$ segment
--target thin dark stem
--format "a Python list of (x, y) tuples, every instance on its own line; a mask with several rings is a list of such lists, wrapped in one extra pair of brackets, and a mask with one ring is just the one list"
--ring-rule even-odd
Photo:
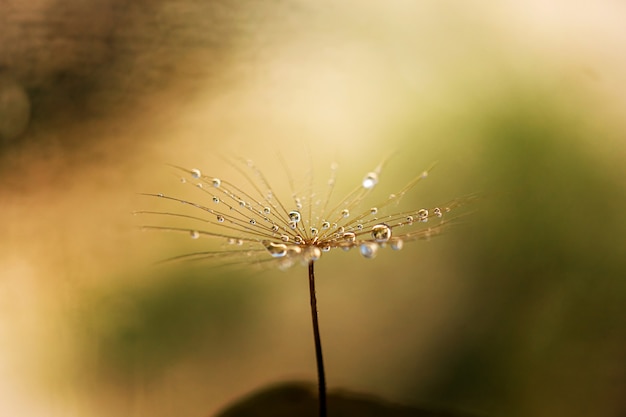
[(310, 261), (308, 270), (309, 272), (309, 280), (310, 298), (311, 312), (314, 336), (316, 357), (318, 377), (318, 382), (319, 392), (318, 396), (319, 402), (319, 417), (327, 417), (326, 394), (326, 384), (321, 342), (318, 319), (315, 287), (314, 274), (314, 261)]

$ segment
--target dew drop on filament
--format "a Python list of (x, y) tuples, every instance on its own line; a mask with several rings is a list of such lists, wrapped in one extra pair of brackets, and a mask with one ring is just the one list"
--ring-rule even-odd
[(279, 258), (280, 257), (284, 257), (287, 253), (287, 247), (285, 244), (279, 243), (275, 243), (268, 241), (263, 241), (262, 243), (271, 255), (273, 257)]
[(198, 239), (200, 237), (200, 233), (198, 231), (194, 230), (192, 231), (190, 231), (190, 237), (193, 239)]
[(224, 222), (224, 217), (222, 215), (218, 215), (217, 217), (217, 221), (221, 223), (222, 222)]
[(390, 240), (392, 233), (391, 228), (385, 224), (378, 224), (372, 227), (372, 236), (376, 242), (386, 242)]
[(362, 256), (368, 259), (374, 258), (375, 257), (379, 247), (379, 245), (373, 242), (363, 242), (360, 246), (359, 250)]
[(396, 240), (392, 240), (390, 244), (391, 249), (397, 251), (402, 249), (404, 244), (404, 241), (401, 239), (394, 239)]
[(218, 178), (213, 178), (212, 180), (212, 184), (215, 188), (219, 188), (221, 184), (221, 180)]
[(216, 196), (215, 195), (212, 199), (213, 202), (217, 204), (218, 203), (220, 202), (220, 199)]
[(324, 221), (322, 224), (321, 228), (324, 230), (326, 230), (330, 228), (330, 223), (328, 221)]
[(200, 170), (194, 168), (193, 170), (192, 168), (190, 172), (192, 177), (196, 179), (200, 178), (202, 175)]
[(316, 260), (320, 259), (322, 253), (321, 249), (316, 246), (311, 246), (306, 249), (303, 255), (303, 259), (307, 262), (318, 261)]
[(362, 182), (362, 184), (363, 188), (368, 189), (372, 189), (378, 182), (378, 176), (376, 172), (369, 172), (364, 178)]
[(348, 209), (343, 209), (341, 213), (342, 217), (346, 218), (349, 217), (350, 213)]
[(351, 232), (347, 232), (342, 235), (343, 239), (348, 242), (353, 243), (356, 241), (356, 237), (355, 233)]
[(378, 213), (378, 209), (376, 207), (372, 207), (370, 210), (370, 214), (374, 215)]
[(300, 212), (296, 211), (290, 211), (288, 214), (289, 217), (291, 221), (296, 223), (300, 222), (301, 218), (301, 216)]
[(442, 213), (441, 209), (437, 207), (433, 209), (433, 214), (437, 217), (442, 217), (443, 214)]

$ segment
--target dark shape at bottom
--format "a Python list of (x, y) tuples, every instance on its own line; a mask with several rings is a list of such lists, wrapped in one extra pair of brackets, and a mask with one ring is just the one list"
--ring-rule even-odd
[[(318, 417), (317, 387), (313, 384), (302, 382), (287, 382), (266, 387), (251, 393), (214, 416), (215, 417)], [(469, 414), (411, 407), (392, 403), (371, 395), (353, 393), (348, 391), (340, 390), (333, 390), (328, 392), (328, 414), (332, 417), (350, 417), (354, 416), (363, 417), (478, 417)]]

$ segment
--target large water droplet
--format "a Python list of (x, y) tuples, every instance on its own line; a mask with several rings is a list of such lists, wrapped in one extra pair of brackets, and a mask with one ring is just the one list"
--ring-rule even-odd
[(324, 230), (326, 230), (330, 228), (330, 223), (328, 221), (324, 221), (322, 224), (321, 228)]
[(429, 211), (426, 209), (420, 209), (417, 214), (418, 216), (419, 221), (424, 222), (426, 222), (428, 219)]
[(303, 255), (303, 257), (304, 261), (309, 262), (316, 261), (320, 258), (322, 253), (321, 249), (316, 246), (309, 246), (305, 251)]
[(378, 182), (378, 174), (375, 172), (369, 172), (364, 178), (362, 182), (362, 186), (366, 189), (372, 189)]
[(348, 242), (353, 243), (356, 241), (356, 234), (352, 232), (347, 232), (342, 234), (342, 236), (344, 240)]
[(372, 227), (372, 236), (376, 242), (387, 242), (391, 238), (392, 232), (390, 227), (385, 224), (378, 224)]
[(300, 212), (296, 211), (290, 211), (288, 214), (289, 217), (291, 221), (297, 223), (301, 221), (301, 216)]
[(191, 172), (192, 177), (196, 179), (200, 178), (202, 175), (200, 170), (193, 168), (195, 169), (191, 169), (190, 174)]
[(414, 221), (414, 217), (410, 215), (408, 216), (407, 216), (406, 220), (409, 225), (412, 225)]
[(361, 255), (366, 258), (370, 259), (375, 257), (379, 247), (379, 245), (373, 242), (363, 242), (360, 246), (359, 250), (360, 250)]
[(198, 239), (200, 237), (200, 233), (197, 231), (196, 230), (192, 230), (191, 232), (190, 230), (190, 237), (193, 239)]
[(395, 239), (391, 241), (390, 246), (392, 250), (400, 250), (403, 248), (404, 242), (402, 239)]
[(276, 258), (280, 257), (284, 257), (287, 253), (287, 246), (284, 244), (280, 243), (276, 243), (268, 241), (262, 241), (263, 244), (271, 255)]
[(288, 224), (289, 227), (293, 230), (295, 230), (297, 227), (297, 222), (295, 221), (290, 221)]
[(219, 188), (221, 184), (221, 180), (218, 178), (213, 178), (212, 180), (212, 184), (215, 188)]
[(436, 217), (442, 217), (443, 215), (441, 209), (437, 207), (433, 209), (433, 212)]
[(300, 245), (304, 243), (304, 241), (302, 237), (298, 235), (299, 236), (295, 236), (294, 241), (295, 243)]
[(350, 213), (348, 209), (343, 209), (341, 213), (342, 217), (346, 218), (349, 217)]
[(284, 234), (282, 235), (281, 236), (281, 240), (285, 242), (288, 242), (290, 238), (289, 237), (288, 235)]
[(313, 227), (311, 227), (311, 235), (314, 237), (318, 235), (318, 233), (319, 233), (317, 228)]

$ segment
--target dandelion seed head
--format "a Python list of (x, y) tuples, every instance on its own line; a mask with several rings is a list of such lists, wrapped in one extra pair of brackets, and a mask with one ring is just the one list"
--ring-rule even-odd
[(184, 232), (193, 239), (201, 237), (221, 239), (223, 250), (193, 253), (179, 256), (174, 259), (207, 260), (229, 259), (262, 263), (276, 259), (279, 268), (284, 269), (296, 264), (318, 261), (322, 254), (337, 249), (347, 251), (356, 247), (364, 258), (374, 258), (381, 248), (389, 247), (396, 251), (402, 249), (406, 242), (429, 239), (439, 233), (449, 220), (441, 220), (424, 229), (423, 223), (440, 217), (462, 204), (462, 199), (452, 201), (443, 206), (406, 210), (401, 210), (403, 198), (429, 171), (421, 172), (403, 187), (399, 187), (385, 199), (375, 201), (370, 190), (379, 185), (382, 165), (366, 174), (360, 181), (355, 181), (353, 191), (341, 196), (335, 188), (341, 178), (336, 177), (338, 164), (331, 165), (330, 179), (318, 181), (312, 176), (307, 177), (308, 184), (298, 185), (287, 175), (292, 195), (282, 200), (284, 194), (249, 160), (242, 160), (244, 167), (233, 165), (243, 176), (242, 182), (205, 175), (197, 168), (187, 169), (176, 167), (182, 174), (181, 184), (196, 187), (197, 199), (185, 199), (163, 194), (148, 194), (168, 201), (181, 203), (190, 210), (189, 214), (172, 211), (162, 212), (141, 212), (161, 215), (190, 222), (190, 227), (147, 226), (143, 228)]

